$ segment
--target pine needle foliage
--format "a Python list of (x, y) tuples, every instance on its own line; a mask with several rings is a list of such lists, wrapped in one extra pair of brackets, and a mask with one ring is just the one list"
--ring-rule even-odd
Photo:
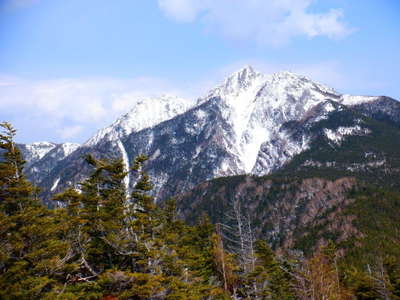
[[(398, 194), (375, 190), (355, 195), (356, 201), (347, 209), (347, 213), (358, 216), (357, 221), (365, 236), (355, 240), (359, 247), (347, 245), (347, 256), (343, 256), (333, 243), (322, 245), (313, 253), (300, 254), (295, 251), (276, 255), (264, 240), (254, 241), (252, 222), (237, 205), (234, 219), (240, 226), (230, 226), (230, 237), (239, 236), (240, 247), (228, 247), (226, 234), (220, 225), (214, 226), (205, 215), (194, 225), (189, 225), (179, 218), (176, 200), (170, 199), (160, 204), (153, 201), (151, 180), (145, 169), (147, 157), (142, 155), (136, 158), (128, 171), (122, 159), (103, 159), (88, 155), (85, 162), (92, 167), (92, 174), (76, 188), (69, 188), (54, 197), (55, 209), (43, 206), (37, 189), (24, 176), (24, 161), (14, 141), (16, 130), (8, 123), (1, 123), (0, 142), (0, 299), (101, 299), (105, 300), (128, 299), (172, 300), (185, 299), (195, 300), (232, 299), (314, 300), (381, 299), (400, 300), (400, 263), (398, 253), (398, 228), (396, 211), (399, 201)], [(126, 178), (128, 174), (134, 178), (135, 186), (127, 187)], [(393, 239), (382, 241), (379, 236), (380, 232)], [(376, 244), (382, 245), (382, 251), (376, 251)], [(355, 256), (364, 257), (355, 263)], [(381, 209), (376, 213), (376, 203)], [(374, 221), (371, 227), (369, 219)], [(367, 250), (371, 255), (364, 255)]]

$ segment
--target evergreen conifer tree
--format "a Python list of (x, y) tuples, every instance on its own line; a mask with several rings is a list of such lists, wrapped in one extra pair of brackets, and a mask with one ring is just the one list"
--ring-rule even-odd
[(62, 233), (59, 216), (57, 212), (49, 210), (41, 204), (36, 195), (38, 191), (26, 179), (23, 173), (24, 161), (19, 150), (14, 141), (15, 131), (9, 123), (1, 123), (0, 125), (3, 131), (0, 135), (0, 215), (1, 219), (0, 240), (0, 299), (39, 299), (60, 288), (56, 278), (63, 275), (69, 267), (68, 262), (70, 258), (69, 244), (58, 238)]

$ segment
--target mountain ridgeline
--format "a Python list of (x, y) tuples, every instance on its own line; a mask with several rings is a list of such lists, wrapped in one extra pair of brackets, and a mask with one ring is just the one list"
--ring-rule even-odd
[[(50, 199), (51, 195), (68, 187), (76, 187), (90, 173), (83, 165), (83, 158), (88, 152), (97, 157), (122, 157), (128, 168), (135, 157), (144, 153), (150, 158), (145, 168), (153, 180), (155, 198), (161, 201), (193, 188), (200, 183), (219, 177), (249, 174), (260, 176), (271, 174), (280, 170), (300, 154), (315, 152), (319, 140), (326, 140), (332, 149), (341, 149), (351, 137), (373, 139), (380, 134), (371, 122), (380, 122), (393, 129), (385, 134), (390, 135), (399, 122), (400, 103), (387, 97), (370, 97), (342, 95), (332, 89), (299, 75), (288, 72), (283, 72), (267, 76), (255, 71), (249, 66), (227, 77), (223, 83), (210, 91), (195, 103), (172, 96), (164, 96), (159, 99), (138, 100), (131, 111), (106, 128), (102, 129), (93, 137), (72, 152), (54, 159), (54, 155), (46, 155), (28, 166), (27, 173), (32, 181), (41, 188), (46, 199)], [(359, 155), (368, 155), (368, 163), (383, 163), (383, 152), (378, 149), (362, 149)], [(135, 179), (128, 177), (125, 182), (128, 190), (135, 184)], [(347, 161), (348, 167), (357, 169), (357, 161)], [(310, 160), (304, 164), (314, 164), (319, 162)]]
[[(399, 187), (400, 157), (400, 103), (388, 97), (374, 97), (343, 95), (330, 88), (302, 76), (287, 72), (265, 75), (246, 67), (227, 78), (224, 82), (194, 102), (171, 96), (163, 96), (158, 99), (138, 100), (132, 110), (109, 126), (103, 129), (81, 146), (39, 143), (37, 152), (29, 153), (35, 146), (22, 146), (23, 152), (28, 161), (28, 178), (42, 189), (44, 198), (49, 204), (52, 196), (68, 187), (80, 189), (80, 184), (91, 172), (91, 167), (83, 162), (86, 154), (99, 158), (122, 157), (127, 169), (135, 158), (144, 152), (149, 158), (144, 169), (151, 176), (154, 187), (152, 193), (156, 200), (162, 202), (171, 197), (179, 199), (178, 208), (184, 218), (192, 220), (204, 212), (211, 216), (214, 222), (223, 222), (225, 211), (236, 201), (240, 201), (248, 214), (252, 215), (257, 236), (265, 238), (277, 249), (299, 246), (315, 247), (329, 237), (343, 242), (358, 231), (352, 224), (354, 218), (343, 215), (341, 226), (331, 224), (307, 243), (301, 242), (322, 215), (341, 216), (344, 207), (354, 202), (348, 193), (371, 186), (381, 187), (396, 191)], [(128, 175), (123, 181), (129, 192), (135, 184), (135, 178)], [(66, 148), (70, 151), (59, 151)]]
[[(75, 219), (76, 208), (91, 210), (93, 222), (98, 222), (103, 235), (110, 234), (111, 243), (101, 237), (95, 242), (114, 253), (115, 257), (109, 257), (88, 240), (92, 262), (107, 265), (111, 271), (95, 272), (83, 263), (89, 284), (106, 289), (113, 296), (134, 282), (135, 292), (143, 289), (135, 272), (122, 275), (105, 263), (106, 258), (129, 270), (126, 245), (135, 245), (136, 230), (144, 230), (138, 224), (125, 222), (106, 195), (114, 196), (122, 203), (131, 195), (145, 202), (138, 206), (133, 201), (125, 208), (132, 213), (132, 221), (144, 216), (139, 208), (148, 206), (154, 215), (148, 216), (152, 223), (142, 234), (144, 255), (149, 232), (160, 230), (153, 246), (164, 254), (158, 259), (150, 255), (146, 259), (154, 265), (144, 283), (149, 286), (152, 276), (167, 266), (168, 272), (167, 280), (159, 282), (165, 294), (131, 299), (187, 299), (173, 296), (177, 288), (199, 299), (400, 299), (400, 224), (397, 219), (400, 208), (400, 102), (385, 96), (363, 96), (345, 95), (303, 76), (287, 72), (265, 75), (245, 66), (195, 102), (171, 96), (136, 101), (131, 111), (97, 133), (83, 145), (42, 143), (19, 146), (26, 162), (25, 174), (41, 191), (41, 198), (49, 206), (59, 206), (54, 213), (67, 209)], [(176, 199), (176, 213), (186, 224), (176, 219), (172, 222), (180, 231), (177, 237), (170, 223), (172, 204), (170, 198)], [(180, 269), (177, 274), (169, 261), (179, 258)], [(96, 194), (100, 204), (93, 210), (91, 199)], [(96, 193), (95, 185), (102, 182), (105, 193)], [(106, 216), (111, 225), (107, 228), (100, 224)], [(103, 261), (94, 254), (97, 250), (105, 256)], [(86, 235), (97, 234), (88, 225)], [(150, 204), (150, 196), (142, 192), (150, 193), (157, 205)], [(134, 176), (139, 164), (141, 176)], [(109, 186), (115, 182), (118, 189), (114, 190)], [(142, 153), (148, 157), (144, 165)], [(204, 253), (201, 243), (208, 245)], [(212, 227), (206, 216), (217, 226)], [(144, 190), (138, 194), (138, 186)], [(122, 204), (117, 209), (124, 210)]]

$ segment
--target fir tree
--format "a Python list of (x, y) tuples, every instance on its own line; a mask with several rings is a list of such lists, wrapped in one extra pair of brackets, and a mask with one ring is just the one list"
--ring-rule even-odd
[(1, 243), (0, 254), (0, 299), (37, 299), (44, 298), (48, 293), (61, 288), (56, 279), (69, 269), (68, 261), (71, 257), (68, 244), (59, 238), (62, 233), (59, 216), (56, 211), (51, 211), (41, 205), (36, 195), (37, 191), (26, 179), (23, 173), (24, 161), (19, 150), (14, 143), (15, 131), (9, 123), (1, 123), (3, 131), (0, 137), (0, 146), (2, 157), (0, 161), (0, 212), (1, 220), (0, 239)]
[(255, 257), (256, 255), (255, 267), (253, 271), (246, 274), (243, 279), (243, 288), (242, 292), (246, 297), (246, 299), (279, 299), (286, 300), (295, 299), (291, 289), (292, 279), (288, 271), (288, 266), (284, 261), (280, 261), (265, 241), (260, 240), (255, 243)]

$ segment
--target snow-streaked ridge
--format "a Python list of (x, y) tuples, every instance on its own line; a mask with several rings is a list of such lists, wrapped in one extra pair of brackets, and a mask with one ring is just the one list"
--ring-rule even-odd
[(351, 106), (374, 101), (378, 99), (380, 97), (370, 96), (360, 96), (344, 94), (345, 95), (341, 95), (341, 97), (340, 101), (343, 105), (347, 105)]
[(162, 95), (161, 97), (155, 98), (137, 99), (132, 108), (129, 112), (118, 119), (111, 125), (100, 130), (83, 145), (86, 146), (91, 146), (95, 145), (105, 138), (108, 141), (115, 141), (130, 134), (156, 125), (164, 121), (171, 119), (177, 115), (182, 114), (194, 105), (193, 101), (169, 95)]
[(35, 142), (31, 144), (26, 144), (26, 148), (29, 152), (29, 157), (24, 158), (28, 161), (35, 161), (39, 160), (44, 157), (47, 153), (54, 149), (57, 145), (58, 144), (42, 141), (44, 142)]
[[(149, 156), (148, 171), (153, 179), (155, 196), (161, 198), (168, 194), (168, 189), (184, 191), (203, 181), (217, 177), (244, 174), (266, 175), (281, 167), (295, 156), (308, 149), (313, 138), (307, 128), (311, 128), (316, 122), (329, 118), (331, 114), (344, 109), (346, 105), (353, 105), (373, 101), (380, 98), (343, 95), (331, 88), (300, 75), (286, 71), (265, 75), (248, 66), (228, 77), (198, 100), (196, 104), (189, 100), (167, 95), (157, 98), (135, 100), (132, 109), (109, 126), (100, 130), (80, 148), (83, 154), (89, 151), (108, 157), (121, 155), (127, 170), (136, 155), (145, 154)], [(356, 127), (352, 128), (339, 128), (340, 137), (330, 130), (321, 132), (330, 140), (333, 147), (348, 136), (370, 134), (365, 129)], [(63, 178), (55, 186), (59, 188), (69, 182), (83, 180), (77, 176), (74, 178)], [(132, 177), (127, 176), (124, 182), (128, 192), (133, 183)], [(47, 190), (61, 174), (52, 174), (52, 178), (48, 180)], [(66, 145), (67, 152), (73, 153), (78, 145)], [(78, 151), (68, 163), (76, 163), (81, 152)]]

